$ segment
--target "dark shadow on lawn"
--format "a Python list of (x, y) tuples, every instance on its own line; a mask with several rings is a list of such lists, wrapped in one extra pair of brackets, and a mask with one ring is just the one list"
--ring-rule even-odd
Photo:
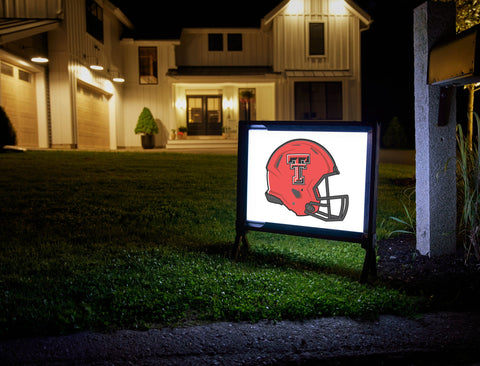
[[(268, 254), (256, 252), (251, 249), (247, 250), (242, 246), (236, 261), (240, 263), (251, 263), (257, 265), (269, 265), (273, 267), (283, 267), (293, 269), (300, 271), (307, 271), (342, 276), (356, 281), (360, 279), (361, 269), (359, 271), (337, 265), (327, 264), (321, 264), (306, 260), (296, 260), (280, 253), (268, 253)], [(196, 246), (195, 252), (200, 252), (213, 255), (219, 255), (234, 260), (234, 242), (217, 242), (208, 244)]]
[[(377, 242), (377, 266), (378, 276), (370, 284), (374, 286), (383, 286), (402, 291), (409, 295), (423, 297), (426, 311), (460, 311), (477, 310), (480, 306), (480, 263), (475, 260), (471, 260), (469, 265), (464, 265), (463, 248), (458, 248), (457, 253), (447, 256), (432, 258), (422, 256), (416, 251), (414, 235), (404, 234)], [(337, 275), (356, 281), (360, 279), (360, 270), (355, 270), (330, 263), (320, 264), (305, 260), (297, 260), (280, 253), (260, 253), (251, 249), (247, 251), (242, 248), (237, 260), (240, 263), (250, 263), (256, 265), (269, 265), (273, 267), (283, 267), (303, 271)], [(234, 260), (232, 255), (233, 243), (227, 242), (218, 242), (198, 246), (195, 251), (213, 255), (219, 255)]]

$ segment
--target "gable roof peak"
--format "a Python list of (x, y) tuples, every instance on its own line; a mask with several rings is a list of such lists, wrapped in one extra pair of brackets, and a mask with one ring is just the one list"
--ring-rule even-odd
[[(369, 14), (368, 14), (362, 9), (352, 0), (316, 0), (319, 1), (342, 1), (347, 9), (357, 16), (360, 20), (362, 25), (361, 26), (362, 29), (368, 29), (373, 20), (371, 18)], [(262, 19), (262, 26), (266, 26), (278, 15), (287, 9), (287, 7), (291, 5), (295, 2), (303, 3), (307, 0), (284, 0), (280, 3)]]

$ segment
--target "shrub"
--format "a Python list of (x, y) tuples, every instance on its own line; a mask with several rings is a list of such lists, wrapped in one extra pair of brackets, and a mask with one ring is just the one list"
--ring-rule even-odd
[(389, 123), (385, 131), (384, 135), (382, 139), (383, 146), (387, 148), (407, 148), (408, 141), (403, 124), (401, 122), (398, 117), (394, 117)]
[[(474, 143), (471, 151), (468, 147), (467, 137), (463, 133), (461, 125), (457, 125), (457, 141), (458, 145), (457, 164), (457, 182), (459, 195), (458, 199), (461, 211), (460, 222), (461, 232), (465, 235), (464, 244), (466, 252), (465, 260), (466, 262), (473, 253), (480, 261), (480, 206), (480, 160), (478, 146), (478, 134), (476, 143)], [(478, 115), (475, 115), (477, 126), (477, 134), (479, 133), (480, 121)]]
[(15, 130), (8, 117), (6, 113), (2, 107), (0, 107), (0, 148), (6, 145), (16, 145), (17, 141), (16, 134)]
[(159, 129), (157, 124), (150, 110), (146, 107), (144, 107), (138, 119), (135, 131), (136, 134), (142, 133), (147, 135), (151, 135), (159, 133)]

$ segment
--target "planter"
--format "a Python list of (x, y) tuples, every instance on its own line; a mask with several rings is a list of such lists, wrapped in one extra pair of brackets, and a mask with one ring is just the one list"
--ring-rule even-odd
[(155, 146), (155, 140), (154, 135), (142, 135), (141, 137), (141, 141), (143, 149), (153, 149)]

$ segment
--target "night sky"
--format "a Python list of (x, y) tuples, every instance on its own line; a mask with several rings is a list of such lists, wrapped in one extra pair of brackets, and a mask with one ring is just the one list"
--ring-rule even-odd
[[(397, 115), (413, 136), (414, 123), (413, 60), (413, 9), (426, 0), (398, 0), (394, 1), (378, 0), (356, 0), (356, 3), (370, 15), (374, 21), (369, 30), (362, 33), (363, 120), (379, 122), (384, 124)], [(182, 28), (191, 27), (259, 27), (261, 19), (282, 0), (245, 0), (233, 3), (223, 0), (198, 1), (189, 3), (177, 1), (165, 6), (163, 1), (159, 10), (153, 9), (150, 0), (111, 0), (119, 6), (136, 27), (136, 38), (178, 39)]]

